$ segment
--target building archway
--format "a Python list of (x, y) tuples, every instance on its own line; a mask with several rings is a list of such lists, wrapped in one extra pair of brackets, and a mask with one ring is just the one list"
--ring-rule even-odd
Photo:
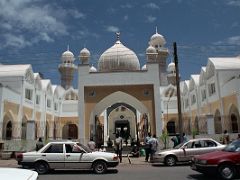
[(21, 134), (21, 138), (22, 140), (26, 140), (27, 125), (27, 121), (28, 121), (26, 116), (25, 115), (22, 119), (21, 131), (22, 133)]
[[(91, 136), (92, 130), (95, 124), (95, 116), (99, 116), (100, 115), (104, 112), (110, 107), (117, 104), (124, 104), (127, 106), (132, 107), (140, 114), (145, 114), (149, 115), (150, 114), (148, 110), (145, 106), (144, 104), (134, 97), (128, 94), (121, 91), (117, 91), (109, 95), (104, 98), (99, 102), (96, 105), (91, 112), (89, 124), (90, 128), (89, 136)], [(108, 136), (107, 138), (107, 133), (105, 129), (104, 132), (104, 140), (106, 143)], [(149, 121), (150, 123), (151, 121), (151, 115), (148, 117)], [(121, 100), (119, 103), (119, 99), (121, 99)], [(155, 128), (154, 131), (155, 133)], [(136, 116), (135, 118), (137, 118)], [(137, 122), (137, 119), (136, 120)]]
[(231, 105), (231, 107), (229, 111), (229, 117), (230, 127), (232, 132), (235, 133), (239, 132), (240, 123), (240, 119), (238, 110), (236, 106), (235, 105)]
[(199, 120), (197, 116), (196, 115), (194, 122), (194, 128), (197, 134), (199, 134)]
[(214, 122), (215, 132), (217, 134), (221, 134), (222, 133), (222, 129), (221, 116), (220, 111), (217, 109), (215, 112), (214, 118)]
[(65, 124), (62, 129), (62, 139), (78, 139), (78, 128), (76, 124), (68, 123), (69, 124)]
[(3, 121), (2, 135), (2, 139), (9, 140), (13, 139), (12, 138), (13, 128), (13, 119), (10, 113), (8, 113), (4, 116)]

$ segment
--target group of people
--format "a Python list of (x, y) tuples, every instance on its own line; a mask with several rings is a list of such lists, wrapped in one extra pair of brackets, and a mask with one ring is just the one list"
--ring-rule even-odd
[(149, 134), (148, 132), (148, 134), (145, 139), (145, 161), (148, 162), (149, 160), (149, 156), (151, 161), (153, 159), (153, 155), (154, 155), (158, 148), (158, 146), (159, 144), (155, 134), (152, 137), (150, 132)]

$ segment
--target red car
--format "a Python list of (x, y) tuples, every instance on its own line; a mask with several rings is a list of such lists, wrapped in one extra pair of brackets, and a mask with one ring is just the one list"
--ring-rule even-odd
[(191, 168), (196, 171), (206, 174), (214, 174), (220, 176), (220, 178), (227, 180), (233, 179), (238, 174), (239, 176), (240, 168), (240, 140), (235, 140), (230, 144), (220, 151), (217, 151), (197, 156), (194, 156), (192, 159)]

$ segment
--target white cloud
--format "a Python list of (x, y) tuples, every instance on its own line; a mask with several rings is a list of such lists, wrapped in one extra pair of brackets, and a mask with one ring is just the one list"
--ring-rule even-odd
[(106, 31), (111, 32), (119, 32), (120, 31), (118, 27), (114, 26), (107, 26), (106, 29)]
[(122, 7), (120, 8), (125, 8), (123, 9), (127, 8), (129, 9), (132, 8), (134, 7), (130, 4), (128, 3), (120, 6)]
[(240, 8), (240, 0), (227, 0), (227, 5), (235, 6), (239, 6)]
[(230, 37), (222, 41), (218, 41), (213, 44), (217, 45), (235, 45), (239, 46), (240, 44), (240, 36), (234, 36)]
[[(53, 42), (55, 37), (61, 35), (68, 35), (67, 28), (60, 18), (53, 14), (57, 12), (57, 7), (52, 8), (51, 6), (45, 4), (41, 5), (41, 1), (37, 0), (23, 0), (19, 1), (13, 0), (0, 0), (0, 7), (2, 7), (0, 13), (1, 21), (4, 23), (0, 26), (9, 32), (6, 34), (1, 36), (0, 38), (6, 40), (3, 43), (5, 47), (9, 46), (22, 48), (31, 45), (40, 41)], [(77, 15), (80, 16), (80, 14)]]
[(79, 19), (85, 19), (86, 17), (86, 15), (76, 10), (70, 10), (69, 12), (74, 18)]
[(147, 22), (152, 23), (158, 18), (155, 17), (150, 15), (145, 18), (147, 18)]
[(159, 9), (159, 6), (154, 3), (150, 2), (151, 3), (146, 4), (145, 7), (153, 9)]
[(6, 42), (3, 47), (7, 47), (11, 46), (9, 47), (19, 48), (23, 48), (31, 44), (31, 43), (26, 40), (22, 35), (18, 36), (16, 36), (12, 34), (7, 33), (9, 34), (4, 34), (3, 37), (5, 38)]

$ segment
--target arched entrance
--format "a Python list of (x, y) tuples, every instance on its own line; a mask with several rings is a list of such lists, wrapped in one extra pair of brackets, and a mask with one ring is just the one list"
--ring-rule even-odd
[(2, 135), (2, 139), (9, 140), (13, 139), (12, 138), (13, 124), (12, 125), (13, 120), (11, 114), (9, 113), (5, 115), (3, 119), (3, 124)]
[(176, 129), (175, 125), (175, 121), (171, 120), (167, 123), (167, 131), (169, 135), (175, 135), (176, 133), (175, 127)]
[(76, 124), (72, 124), (71, 123), (64, 125), (62, 129), (62, 139), (78, 139), (78, 129)]
[(22, 120), (22, 127), (21, 125), (22, 130), (21, 139), (26, 140), (26, 136), (27, 126), (27, 118), (25, 115)]
[(230, 126), (232, 132), (235, 133), (239, 132), (240, 123), (240, 119), (238, 110), (235, 105), (232, 105), (229, 112)]
[(196, 115), (194, 122), (194, 130), (195, 130), (198, 135), (199, 133), (199, 120), (197, 116)]
[[(119, 129), (123, 134), (128, 135), (130, 130), (130, 135), (137, 140), (139, 135), (137, 131), (138, 131), (138, 125), (140, 120), (140, 116), (144, 114), (149, 115), (147, 108), (143, 105), (144, 104), (134, 97), (130, 95), (120, 91), (118, 91), (108, 96), (103, 99), (98, 103), (96, 105), (92, 111), (90, 117), (90, 122), (89, 124), (90, 128), (90, 132), (89, 137), (92, 133), (96, 133), (94, 131), (96, 125), (95, 120), (95, 116), (99, 116), (98, 117), (102, 116), (104, 125), (104, 142), (108, 142), (107, 141), (110, 136), (115, 138), (116, 129)], [(131, 120), (126, 116), (122, 115), (124, 116), (118, 115), (118, 119), (114, 119), (114, 126), (110, 127), (109, 122), (109, 116), (113, 111), (117, 111), (117, 109), (118, 109), (120, 113), (120, 110), (126, 109), (126, 111), (132, 112), (128, 114), (130, 114)], [(132, 134), (131, 133), (131, 129), (135, 129), (135, 133), (136, 134)], [(149, 121), (150, 122), (151, 122), (151, 118), (147, 117)], [(128, 120), (130, 121), (128, 122), (124, 120)], [(111, 128), (113, 132), (112, 133), (110, 128)], [(118, 101), (121, 99), (121, 102)], [(133, 126), (132, 122), (134, 122)]]
[(214, 116), (214, 121), (215, 133), (217, 134), (221, 134), (222, 133), (222, 129), (221, 116), (220, 111), (217, 109)]

